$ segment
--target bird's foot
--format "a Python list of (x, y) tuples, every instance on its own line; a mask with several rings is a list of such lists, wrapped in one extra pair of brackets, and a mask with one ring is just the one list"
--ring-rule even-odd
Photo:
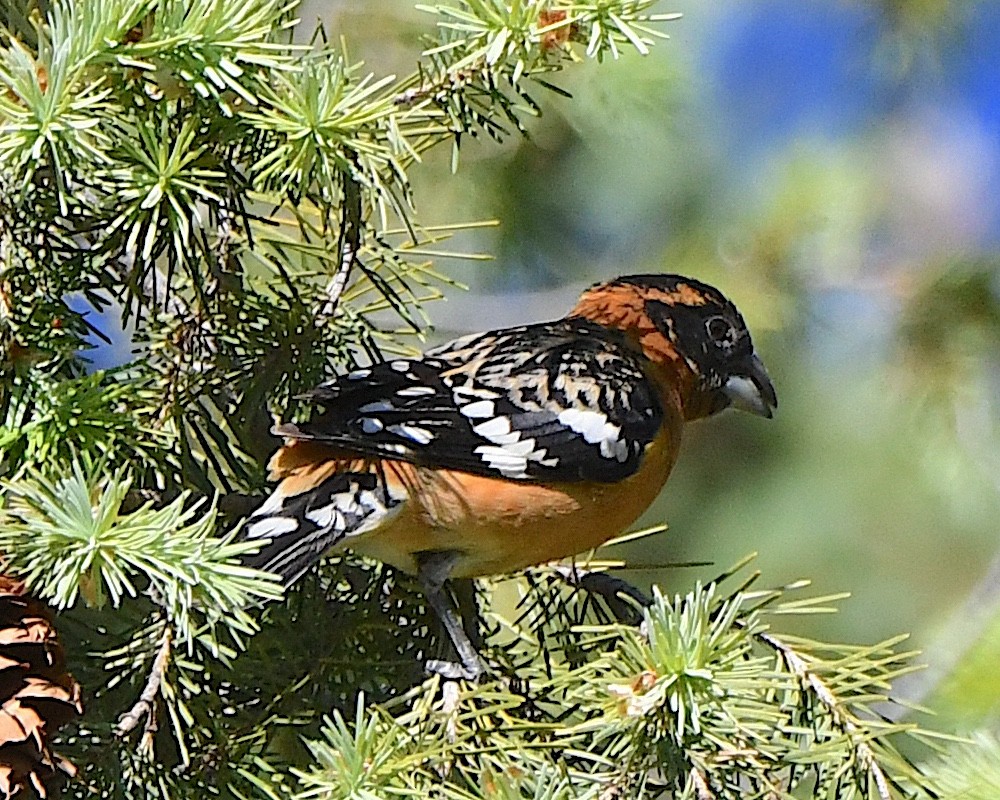
[(425, 669), (428, 674), (438, 675), (447, 680), (465, 680), (473, 682), (477, 682), (486, 669), (477, 657), (473, 662), (465, 661), (461, 663), (437, 659), (432, 659), (425, 662)]
[(602, 598), (610, 611), (619, 621), (631, 625), (639, 625), (643, 618), (641, 608), (649, 607), (653, 600), (641, 590), (624, 580), (606, 572), (588, 570), (575, 566), (570, 567), (558, 566), (554, 571), (570, 584)]

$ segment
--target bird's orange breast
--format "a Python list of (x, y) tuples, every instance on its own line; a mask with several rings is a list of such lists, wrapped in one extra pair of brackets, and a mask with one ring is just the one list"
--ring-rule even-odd
[(415, 554), (424, 551), (453, 551), (460, 554), (451, 576), (466, 577), (505, 573), (590, 550), (614, 537), (636, 520), (658, 495), (673, 466), (679, 446), (681, 423), (665, 421), (661, 434), (647, 447), (640, 470), (617, 484), (592, 482), (541, 484), (479, 476), (451, 470), (432, 470), (401, 462), (382, 463), (392, 496), (406, 496), (403, 508), (383, 525), (343, 543), (355, 552), (377, 558), (412, 573), (417, 571)]

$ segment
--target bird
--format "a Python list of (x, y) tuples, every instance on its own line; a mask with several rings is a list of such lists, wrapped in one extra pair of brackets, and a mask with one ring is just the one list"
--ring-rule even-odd
[(278, 575), (288, 587), (327, 553), (347, 549), (418, 576), (429, 603), (444, 625), (461, 662), (430, 661), (427, 667), (448, 677), (479, 678), (484, 668), (446, 590), (448, 580), (510, 573), (591, 550), (626, 530), (660, 494), (677, 459), (684, 425), (734, 407), (769, 419), (778, 405), (775, 390), (738, 308), (717, 289), (696, 279), (673, 274), (626, 275), (590, 286), (562, 319), (466, 335), (428, 350), (416, 358), (394, 358), (333, 377), (303, 396), (313, 413), (307, 422), (277, 424), (271, 432), (285, 441), (268, 463), (276, 489), (248, 518), (240, 536), (261, 545), (243, 563)]

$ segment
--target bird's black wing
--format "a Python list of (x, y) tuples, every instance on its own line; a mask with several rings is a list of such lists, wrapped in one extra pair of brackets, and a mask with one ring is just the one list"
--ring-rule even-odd
[(277, 427), (277, 434), (329, 443), (349, 452), (508, 479), (548, 482), (588, 480), (613, 483), (637, 471), (645, 449), (662, 425), (663, 413), (638, 354), (601, 326), (582, 320), (564, 320), (464, 337), (427, 352), (422, 359), (396, 359), (332, 379), (309, 394), (320, 410), (307, 424)]

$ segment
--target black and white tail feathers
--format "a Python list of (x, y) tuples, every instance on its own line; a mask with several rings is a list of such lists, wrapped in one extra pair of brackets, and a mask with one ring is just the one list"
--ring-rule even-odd
[(243, 558), (245, 565), (280, 575), (286, 587), (294, 583), (331, 548), (344, 540), (361, 535), (379, 526), (398, 504), (386, 491), (378, 475), (371, 473), (346, 472), (333, 474), (318, 484), (295, 494), (288, 494), (281, 484), (262, 506), (251, 515), (240, 535), (241, 539), (263, 542), (259, 552)]

